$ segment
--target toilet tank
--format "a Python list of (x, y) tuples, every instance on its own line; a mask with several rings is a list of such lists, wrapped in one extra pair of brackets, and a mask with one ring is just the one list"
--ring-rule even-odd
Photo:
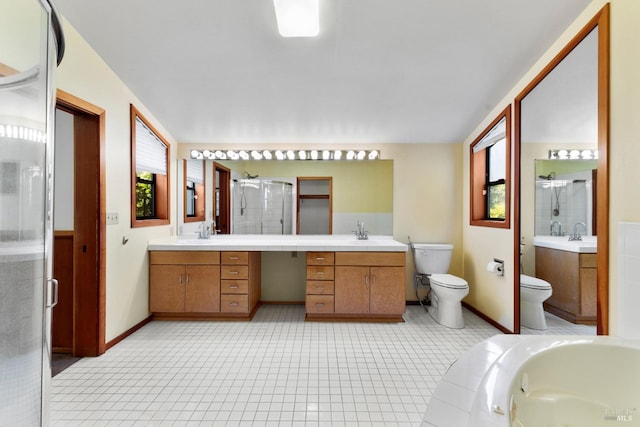
[(453, 245), (449, 244), (413, 244), (414, 250), (414, 260), (416, 272), (420, 274), (442, 274), (447, 273), (449, 269)]

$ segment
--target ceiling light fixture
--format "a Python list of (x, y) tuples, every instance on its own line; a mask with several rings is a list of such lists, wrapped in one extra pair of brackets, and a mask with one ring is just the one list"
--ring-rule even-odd
[(368, 160), (377, 160), (381, 159), (379, 150), (349, 150), (343, 158), (343, 150), (329, 150), (325, 149), (321, 150), (314, 149), (310, 150), (301, 149), (295, 150), (270, 150), (262, 149), (240, 150), (239, 151), (231, 150), (224, 151), (218, 150), (213, 151), (208, 149), (202, 150), (192, 149), (189, 154), (192, 159), (217, 160), (270, 160), (274, 159), (279, 160), (310, 160), (314, 161), (347, 160), (351, 161)]
[(273, 0), (275, 10), (278, 29), (281, 36), (286, 37), (313, 37), (319, 35), (319, 0)]

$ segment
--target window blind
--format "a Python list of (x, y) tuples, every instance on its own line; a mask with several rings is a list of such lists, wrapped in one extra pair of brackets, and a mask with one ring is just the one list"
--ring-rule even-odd
[(506, 119), (504, 116), (478, 143), (473, 146), (473, 153), (476, 153), (493, 145), (501, 140), (505, 140), (506, 130)]
[(135, 140), (136, 162), (136, 172), (148, 172), (161, 175), (167, 175), (167, 146), (158, 138), (154, 132), (149, 129), (139, 117), (136, 117), (136, 136)]
[(204, 161), (200, 160), (189, 159), (187, 162), (187, 180), (193, 182), (197, 184), (202, 184), (204, 176)]

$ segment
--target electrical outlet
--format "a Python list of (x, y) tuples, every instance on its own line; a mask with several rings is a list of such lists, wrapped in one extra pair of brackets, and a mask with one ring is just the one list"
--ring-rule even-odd
[(116, 212), (106, 213), (106, 224), (109, 225), (114, 225), (119, 223), (119, 214)]

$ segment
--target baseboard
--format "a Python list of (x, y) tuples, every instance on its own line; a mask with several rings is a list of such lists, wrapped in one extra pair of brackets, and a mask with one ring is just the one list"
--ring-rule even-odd
[(117, 344), (141, 328), (147, 324), (152, 320), (152, 316), (150, 315), (144, 319), (140, 322), (121, 334), (116, 337), (112, 340), (106, 343), (105, 347), (105, 351), (109, 350), (109, 349)]
[(473, 313), (505, 334), (513, 334), (514, 332), (509, 330), (502, 325), (497, 322), (467, 303), (463, 301), (462, 304), (463, 306)]

